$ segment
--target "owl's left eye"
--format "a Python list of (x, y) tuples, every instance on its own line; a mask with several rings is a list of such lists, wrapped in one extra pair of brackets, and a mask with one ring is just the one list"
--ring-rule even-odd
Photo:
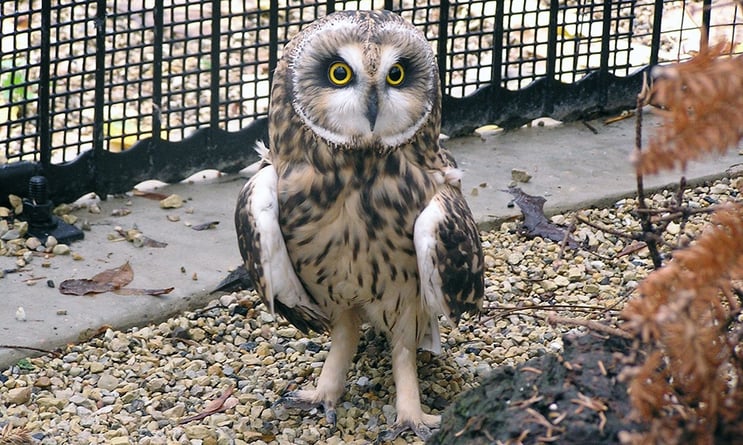
[(403, 81), (405, 77), (405, 72), (403, 66), (399, 63), (395, 63), (390, 69), (387, 74), (386, 80), (390, 86), (399, 86)]
[(333, 85), (340, 86), (344, 86), (348, 84), (351, 80), (353, 76), (353, 73), (349, 65), (344, 62), (337, 61), (331, 64), (328, 71), (328, 76), (330, 81)]

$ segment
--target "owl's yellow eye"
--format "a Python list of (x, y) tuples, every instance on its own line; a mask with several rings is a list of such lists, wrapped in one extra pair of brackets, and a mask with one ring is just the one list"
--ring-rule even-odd
[(394, 86), (399, 86), (403, 81), (405, 77), (404, 67), (399, 63), (395, 63), (390, 69), (387, 74), (386, 79), (389, 85)]
[(328, 75), (330, 81), (333, 85), (340, 86), (344, 86), (348, 84), (351, 80), (353, 76), (353, 73), (349, 65), (344, 62), (337, 61), (331, 64), (329, 68)]

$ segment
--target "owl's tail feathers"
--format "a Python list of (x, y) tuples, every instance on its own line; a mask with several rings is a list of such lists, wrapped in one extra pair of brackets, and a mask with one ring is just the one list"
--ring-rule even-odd
[(254, 149), (259, 155), (260, 159), (242, 170), (242, 174), (243, 173), (249, 176), (253, 176), (259, 170), (267, 165), (271, 165), (270, 153), (268, 148), (263, 141), (259, 140), (255, 143)]
[(419, 348), (432, 352), (434, 354), (441, 354), (441, 337), (439, 329), (438, 315), (431, 315), (429, 325), (420, 342)]

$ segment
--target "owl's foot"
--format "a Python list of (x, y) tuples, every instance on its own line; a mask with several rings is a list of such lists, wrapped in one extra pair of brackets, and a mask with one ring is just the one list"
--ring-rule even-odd
[(390, 442), (395, 440), (401, 434), (407, 431), (413, 431), (421, 440), (425, 441), (429, 439), (435, 430), (439, 428), (441, 417), (434, 415), (422, 414), (421, 418), (417, 420), (410, 419), (406, 420), (402, 420), (398, 419), (393, 428), (384, 432), (379, 436), (381, 441), (386, 442)]
[(358, 315), (349, 310), (336, 320), (331, 330), (331, 347), (316, 384), (316, 388), (309, 390), (298, 390), (287, 393), (277, 402), (287, 407), (308, 410), (321, 406), (324, 410), (328, 424), (335, 426), (337, 420), (335, 408), (336, 403), (341, 397), (345, 389), (345, 381), (347, 372), (357, 347), (360, 334), (358, 327), (360, 323)]
[(308, 411), (315, 408), (322, 407), (328, 424), (332, 426), (336, 426), (337, 417), (335, 407), (335, 402), (330, 400), (317, 400), (316, 395), (317, 391), (309, 390), (296, 390), (285, 394), (274, 403), (280, 404), (288, 408), (294, 408)]

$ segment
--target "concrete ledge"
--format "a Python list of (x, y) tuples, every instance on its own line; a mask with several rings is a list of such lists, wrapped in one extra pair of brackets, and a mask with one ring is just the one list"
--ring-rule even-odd
[[(102, 213), (95, 215), (81, 209), (75, 213), (82, 219), (88, 219), (92, 226), (83, 240), (72, 244), (72, 250), (84, 258), (75, 262), (69, 255), (47, 259), (38, 256), (20, 272), (7, 274), (0, 281), (0, 344), (52, 349), (77, 340), (81, 333), (107, 325), (120, 329), (160, 321), (186, 310), (205, 305), (212, 297), (208, 294), (229, 271), (241, 262), (234, 233), (233, 214), (236, 197), (246, 179), (230, 175), (201, 183), (184, 183), (164, 186), (156, 191), (167, 194), (176, 193), (188, 200), (182, 209), (162, 210), (157, 201), (139, 197), (113, 198), (100, 203)], [(634, 142), (634, 118), (608, 125), (592, 120), (595, 133), (582, 123), (532, 128), (445, 141), (464, 171), (464, 191), (475, 215), (482, 228), (497, 227), (500, 221), (520, 216), (518, 208), (509, 208), (510, 195), (504, 192), (511, 180), (511, 170), (519, 167), (533, 176), (528, 183), (519, 185), (528, 193), (545, 196), (547, 214), (595, 205), (606, 205), (635, 192), (635, 177), (629, 158)], [(137, 295), (123, 296), (110, 293), (82, 297), (63, 295), (45, 283), (51, 279), (57, 287), (65, 279), (90, 277), (106, 269), (117, 267), (128, 261), (136, 274), (131, 288), (159, 288), (175, 286), (173, 293), (160, 297)], [(730, 150), (727, 155), (692, 164), (685, 175), (691, 183), (720, 177), (742, 160), (736, 150)], [(127, 242), (111, 242), (108, 237), (116, 225), (128, 229), (136, 226), (146, 236), (169, 244), (164, 248), (138, 248)], [(0, 370), (32, 352), (0, 348)], [(648, 188), (677, 183), (680, 173), (670, 173), (647, 179)], [(199, 224), (219, 220), (215, 229), (195, 231), (183, 223)], [(0, 269), (15, 269), (15, 258), (0, 257)], [(17, 321), (14, 316), (19, 305), (25, 309), (28, 321)], [(658, 120), (648, 116), (645, 127), (646, 135), (658, 124)], [(128, 208), (132, 213), (121, 217), (111, 216), (113, 209)], [(180, 215), (179, 223), (166, 220), (168, 214)], [(41, 267), (46, 260), (50, 267)]]

